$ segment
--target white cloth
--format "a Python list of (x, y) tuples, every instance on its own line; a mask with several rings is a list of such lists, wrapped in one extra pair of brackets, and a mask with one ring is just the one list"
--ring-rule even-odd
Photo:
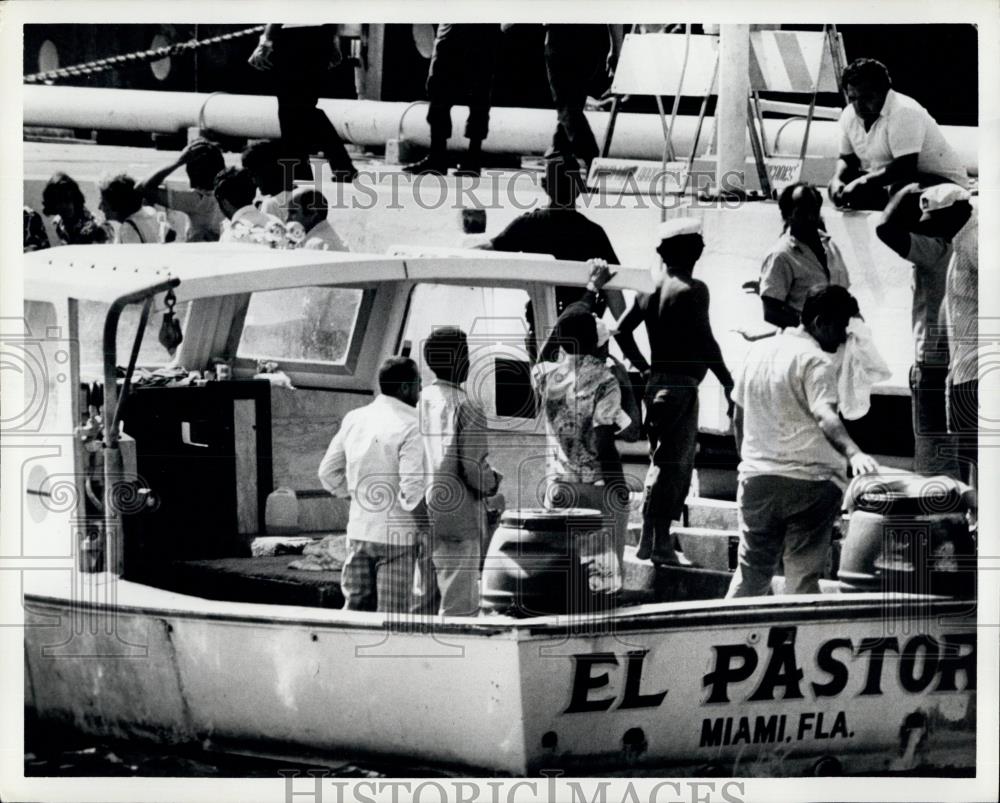
[(282, 222), (277, 218), (260, 211), (255, 205), (247, 205), (236, 211), (230, 220), (225, 221), (222, 225), (222, 230), (219, 238), (219, 242), (241, 242), (250, 240), (249, 234), (254, 229), (266, 229), (275, 223), (283, 227)]
[(259, 199), (259, 208), (262, 213), (279, 218), (282, 222), (286, 222), (288, 218), (288, 208), (293, 190), (285, 190), (278, 194), (273, 196), (262, 195)]
[(866, 172), (884, 167), (897, 158), (914, 153), (918, 154), (918, 171), (945, 177), (963, 187), (968, 187), (968, 176), (959, 156), (947, 141), (933, 117), (914, 99), (890, 89), (879, 116), (869, 130), (865, 130), (864, 124), (850, 103), (840, 115), (841, 140), (840, 154), (856, 154)]
[(367, 406), (347, 412), (320, 464), (318, 474), (321, 483), (332, 495), (351, 499), (347, 531), (349, 541), (360, 540), (405, 546), (414, 545), (418, 531), (424, 529), (414, 511), (423, 499), (428, 486), (429, 474), (424, 446), (419, 429), (416, 410), (398, 399), (382, 394)]
[(736, 376), (732, 399), (743, 409), (743, 438), (739, 474), (741, 479), (758, 475), (776, 475), (795, 479), (816, 481), (831, 480), (842, 488), (846, 487), (846, 460), (827, 438), (816, 420), (816, 414), (824, 406), (837, 404), (836, 372), (830, 357), (801, 326), (754, 343)]
[(838, 385), (839, 411), (846, 420), (855, 420), (864, 416), (870, 408), (871, 391), (874, 385), (891, 377), (892, 373), (876, 347), (869, 326), (862, 320), (856, 317), (851, 319), (847, 328), (847, 341), (839, 352)]
[(345, 252), (351, 250), (331, 225), (328, 220), (324, 220), (315, 226), (307, 232), (305, 239), (300, 247), (305, 249), (314, 250), (341, 251)]

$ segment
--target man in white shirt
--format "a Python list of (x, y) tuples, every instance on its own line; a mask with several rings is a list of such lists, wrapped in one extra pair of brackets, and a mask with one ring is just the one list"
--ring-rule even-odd
[(950, 339), (945, 329), (945, 301), (949, 268), (953, 254), (952, 242), (973, 215), (968, 191), (953, 184), (941, 184), (922, 191), (916, 182), (901, 189), (890, 201), (880, 219), (875, 232), (882, 242), (913, 265), (913, 289), (912, 322), (915, 352), (910, 374), (913, 430), (915, 439), (914, 470), (926, 474), (947, 474), (961, 479), (960, 468), (956, 459), (958, 445), (954, 436), (948, 433), (946, 397)]
[(467, 335), (457, 327), (442, 327), (431, 332), (424, 344), (424, 361), (437, 377), (421, 394), (419, 406), (421, 428), (432, 478), (426, 497), (431, 525), (432, 561), (441, 598), (439, 610), (440, 615), (476, 615), (479, 607), (479, 579), (483, 553), (488, 535), (486, 497), (496, 494), (502, 475), (491, 466), (487, 458), (488, 438), (484, 415), (472, 405), (462, 385), (468, 378), (470, 363)]
[(883, 209), (894, 189), (915, 181), (925, 187), (949, 181), (966, 188), (969, 179), (960, 158), (944, 137), (938, 124), (916, 100), (891, 89), (891, 79), (884, 65), (872, 59), (857, 59), (845, 69), (842, 80), (849, 103), (840, 116), (841, 138), (840, 157), (834, 177), (829, 186), (831, 200), (838, 206), (859, 209)]
[(282, 222), (276, 218), (260, 211), (253, 203), (256, 188), (249, 172), (243, 168), (227, 167), (217, 175), (214, 186), (214, 195), (219, 207), (226, 219), (223, 223), (219, 242), (245, 242), (252, 241), (255, 230), (265, 229), (275, 224), (283, 228)]
[(410, 358), (394, 357), (385, 361), (379, 371), (380, 393), (370, 405), (347, 412), (320, 465), (318, 475), (322, 486), (335, 496), (351, 498), (347, 530), (348, 552), (341, 576), (346, 609), (408, 613), (414, 610), (413, 587), (418, 544), (424, 539), (427, 527), (424, 496), (428, 486), (429, 471), (415, 408), (422, 388), (418, 368)]
[(834, 521), (839, 513), (847, 480), (848, 462), (855, 474), (877, 471), (877, 464), (853, 442), (837, 414), (837, 376), (830, 357), (847, 338), (848, 322), (859, 313), (856, 300), (842, 287), (831, 285), (809, 291), (802, 312), (802, 325), (753, 344), (738, 374), (732, 396), (735, 404), (734, 429), (741, 458), (737, 499), (740, 533), (738, 567), (728, 590), (727, 597), (767, 595), (779, 559), (783, 553), (787, 593), (818, 593), (820, 577), (828, 554)]
[(328, 220), (328, 204), (323, 194), (317, 190), (306, 188), (299, 188), (291, 193), (287, 208), (289, 224), (298, 223), (304, 231), (304, 238), (299, 247), (312, 250), (345, 251), (351, 250), (334, 229)]

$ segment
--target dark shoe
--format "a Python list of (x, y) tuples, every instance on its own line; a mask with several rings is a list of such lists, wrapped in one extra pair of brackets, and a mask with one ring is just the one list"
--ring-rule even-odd
[(447, 175), (448, 166), (446, 161), (432, 156), (428, 156), (416, 162), (402, 167), (403, 172), (413, 175)]
[(480, 165), (472, 163), (462, 163), (454, 172), (455, 177), (481, 177), (481, 169)]

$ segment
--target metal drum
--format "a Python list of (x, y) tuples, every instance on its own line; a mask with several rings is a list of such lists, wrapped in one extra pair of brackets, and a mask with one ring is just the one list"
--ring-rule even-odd
[(975, 558), (977, 550), (967, 522), (968, 487), (946, 476), (930, 477), (908, 473), (898, 475), (857, 477), (848, 489), (849, 528), (843, 542), (838, 577), (845, 592), (930, 593), (962, 598), (974, 597), (976, 591)]
[(481, 608), (484, 612), (523, 617), (556, 614), (599, 614), (614, 604), (615, 594), (620, 585), (620, 574), (612, 535), (599, 510), (571, 508), (567, 509), (528, 509), (505, 511), (488, 549), (481, 581)]

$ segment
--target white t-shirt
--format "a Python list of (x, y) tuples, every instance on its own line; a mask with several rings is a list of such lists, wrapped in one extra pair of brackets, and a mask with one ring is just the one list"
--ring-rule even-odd
[(830, 357), (801, 326), (754, 343), (735, 379), (733, 399), (743, 410), (743, 438), (739, 476), (774, 475), (813, 481), (829, 480), (845, 488), (847, 461), (826, 437), (816, 420), (815, 413), (822, 405), (838, 403), (837, 373)]
[(959, 156), (944, 137), (939, 126), (927, 111), (914, 99), (890, 89), (880, 114), (869, 130), (865, 130), (864, 124), (850, 103), (842, 112), (840, 118), (841, 137), (840, 154), (856, 154), (865, 172), (882, 168), (896, 158), (914, 153), (918, 154), (918, 170), (923, 173), (943, 176), (963, 187), (968, 187), (968, 176)]

